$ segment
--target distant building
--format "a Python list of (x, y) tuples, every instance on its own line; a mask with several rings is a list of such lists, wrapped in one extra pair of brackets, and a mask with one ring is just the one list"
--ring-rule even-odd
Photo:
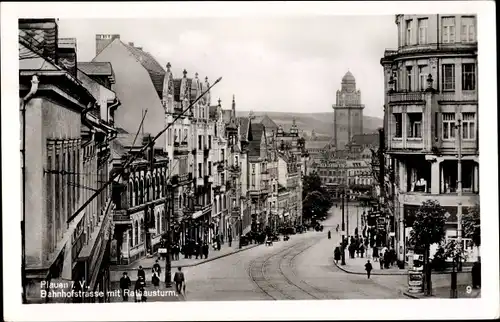
[(341, 88), (336, 94), (336, 103), (333, 107), (334, 111), (334, 140), (336, 149), (344, 149), (354, 135), (363, 134), (363, 112), (364, 106), (361, 102), (361, 91), (356, 89), (356, 82), (354, 76), (348, 71), (342, 79)]

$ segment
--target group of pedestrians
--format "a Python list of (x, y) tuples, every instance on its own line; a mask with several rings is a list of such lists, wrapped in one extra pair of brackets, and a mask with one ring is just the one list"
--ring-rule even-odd
[(372, 255), (374, 262), (379, 262), (380, 264), (380, 269), (388, 269), (394, 266), (397, 261), (397, 257), (396, 252), (393, 247), (389, 248), (385, 246), (381, 249), (379, 254), (379, 249), (376, 245), (372, 249)]
[(198, 242), (194, 240), (187, 240), (185, 244), (182, 247), (181, 251), (183, 254), (185, 259), (190, 259), (194, 256), (197, 259), (208, 258), (209, 250), (209, 248), (208, 243), (204, 242)]
[[(134, 302), (147, 302), (147, 297), (145, 293), (146, 283), (146, 273), (142, 266), (139, 266), (137, 273), (137, 279), (135, 283), (134, 290)], [(121, 278), (119, 282), (123, 301), (127, 302), (129, 297), (130, 289), (132, 282), (127, 272), (123, 272), (123, 276)], [(186, 286), (185, 285), (185, 278), (181, 267), (178, 267), (178, 271), (174, 274), (174, 282), (176, 286), (176, 291), (180, 294), (185, 293)], [(151, 281), (153, 286), (158, 290), (159, 290), (161, 272), (161, 267), (157, 259), (152, 268), (152, 274)]]
[(367, 239), (364, 239), (356, 235), (356, 237), (351, 237), (350, 244), (348, 248), (349, 254), (351, 259), (353, 259), (357, 257), (363, 258), (367, 247), (368, 243)]

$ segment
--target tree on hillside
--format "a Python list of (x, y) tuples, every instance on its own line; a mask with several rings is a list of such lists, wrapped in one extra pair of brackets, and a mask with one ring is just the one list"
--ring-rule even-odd
[(431, 266), (429, 263), (429, 253), (430, 245), (436, 243), (441, 243), (445, 236), (445, 231), (444, 227), (446, 219), (445, 216), (446, 210), (436, 201), (428, 200), (423, 203), (416, 212), (413, 224), (413, 229), (410, 234), (410, 240), (416, 251), (423, 251), (424, 255), (424, 266), (425, 276), (424, 280), (426, 288), (426, 294), (430, 296), (432, 294), (431, 271)]
[[(467, 238), (471, 238), (474, 245), (478, 247), (478, 251), (481, 245), (480, 222), (480, 207), (477, 203), (473, 208), (469, 210), (469, 213), (462, 215), (462, 223), (463, 237)], [(478, 256), (481, 253), (479, 252)]]

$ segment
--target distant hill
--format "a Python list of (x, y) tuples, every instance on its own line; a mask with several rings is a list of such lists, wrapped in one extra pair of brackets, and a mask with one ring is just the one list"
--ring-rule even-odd
[[(286, 131), (291, 125), (295, 117), (296, 123), (300, 130), (304, 131), (309, 136), (314, 128), (316, 136), (325, 136), (332, 137), (333, 133), (333, 113), (294, 113), (272, 112), (253, 111), (253, 115), (258, 116), (266, 114), (278, 125), (282, 125)], [(383, 126), (383, 121), (381, 118), (369, 116), (364, 116), (363, 124), (365, 133), (370, 133), (375, 132), (378, 128)], [(237, 116), (248, 116), (249, 112), (247, 111), (236, 111)]]

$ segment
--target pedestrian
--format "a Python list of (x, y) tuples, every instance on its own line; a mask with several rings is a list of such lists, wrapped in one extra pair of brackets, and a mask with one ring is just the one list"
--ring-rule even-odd
[(204, 254), (203, 250), (204, 248), (204, 243), (202, 243), (200, 242), (198, 246), (198, 251), (200, 259), (202, 259)]
[(382, 253), (380, 257), (379, 256), (380, 269), (382, 269), (383, 271), (384, 267), (384, 256)]
[(221, 238), (219, 235), (216, 241), (217, 245), (217, 250), (220, 251), (221, 249)]
[(339, 224), (337, 224), (336, 229), (337, 234), (339, 231)]
[(209, 248), (208, 243), (205, 242), (203, 246), (203, 254), (205, 257), (206, 260), (208, 258)]
[(228, 240), (229, 247), (231, 247), (232, 243), (232, 235), (230, 234), (229, 233)]
[[(176, 287), (176, 289), (177, 293), (182, 294), (183, 287), (182, 289), (182, 287), (185, 282), (185, 279), (184, 274), (182, 271), (182, 267), (178, 267), (178, 271), (176, 272), (174, 276), (174, 280)], [(184, 290), (185, 292), (185, 287)]]
[(337, 264), (338, 264), (338, 262), (341, 258), (341, 252), (340, 247), (337, 246), (334, 251), (334, 259)]
[(153, 264), (152, 273), (156, 273), (158, 276), (158, 278), (161, 274), (161, 267), (158, 260), (156, 260), (154, 266)]
[(377, 262), (379, 258), (378, 249), (378, 247), (374, 245), (372, 248), (372, 255), (374, 262)]
[(367, 273), (367, 278), (370, 279), (370, 275), (373, 268), (371, 262), (370, 264), (370, 260), (367, 260), (367, 263), (365, 265), (365, 269)]
[(122, 294), (123, 302), (128, 301), (129, 289), (131, 285), (131, 281), (127, 274), (127, 272), (123, 272), (123, 275), (120, 280), (120, 287)]
[(159, 283), (160, 281), (158, 273), (155, 271), (153, 271), (152, 276), (152, 285), (158, 289), (159, 287)]
[[(141, 276), (139, 276), (136, 282), (134, 292), (134, 296), (135, 302), (146, 302), (147, 298), (145, 294), (145, 287), (146, 285), (145, 280), (146, 279)], [(139, 297), (140, 295), (140, 299)]]
[(360, 247), (360, 253), (362, 259), (364, 257), (365, 247), (361, 242)]
[(384, 266), (387, 270), (389, 267), (391, 259), (390, 258), (390, 252), (386, 249), (383, 258), (384, 256)]
[(142, 276), (142, 278), (145, 282), (146, 275), (145, 274), (144, 268), (143, 270), (142, 266), (139, 266), (138, 273), (137, 271), (138, 281)]
[(328, 239), (331, 239), (331, 232), (329, 229), (328, 234)]

